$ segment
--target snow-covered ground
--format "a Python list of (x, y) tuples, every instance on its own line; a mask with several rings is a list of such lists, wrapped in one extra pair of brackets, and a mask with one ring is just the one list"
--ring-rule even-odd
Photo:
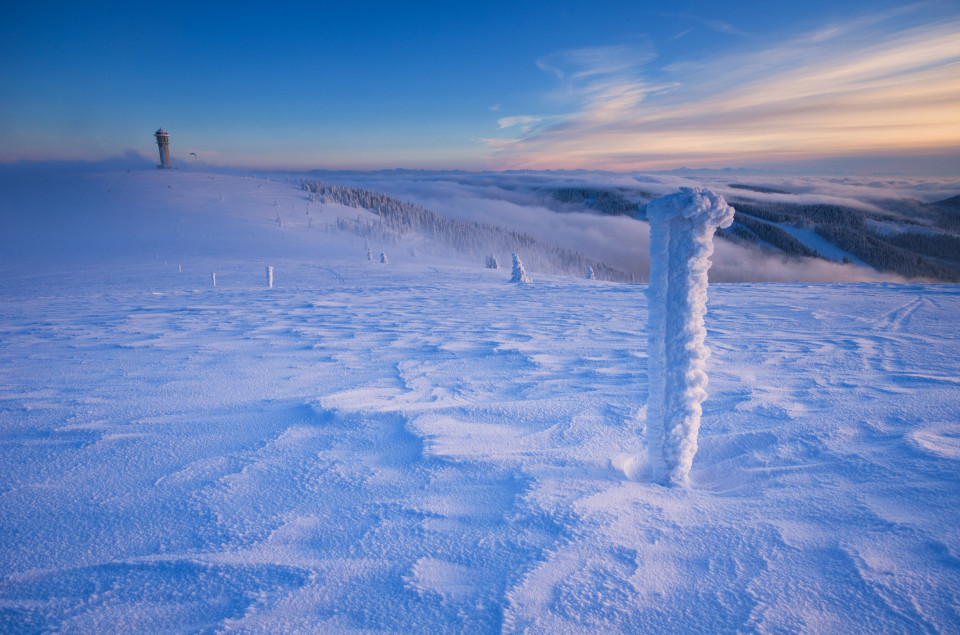
[[(246, 178), (158, 171), (2, 178), (0, 191), (4, 232), (0, 248), (0, 631), (511, 632), (956, 632), (960, 623), (960, 289), (947, 285), (841, 284), (712, 284), (706, 321), (710, 380), (690, 489), (649, 484), (644, 422), (647, 382), (645, 287), (531, 274), (532, 285), (509, 285), (509, 270), (411, 255), (399, 246), (370, 245), (390, 263), (367, 262), (367, 244), (325, 230), (325, 224), (358, 211), (314, 204), (290, 185)], [(274, 266), (275, 289), (267, 289), (264, 266)]]

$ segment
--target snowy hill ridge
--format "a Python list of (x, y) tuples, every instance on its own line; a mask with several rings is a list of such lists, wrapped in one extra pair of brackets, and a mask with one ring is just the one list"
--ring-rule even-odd
[(375, 212), (382, 220), (375, 223), (362, 223), (338, 218), (338, 228), (369, 238), (393, 242), (418, 238), (429, 240), (431, 251), (438, 254), (453, 255), (461, 259), (473, 258), (477, 260), (491, 253), (522, 253), (534, 271), (584, 277), (588, 267), (592, 269), (597, 278), (617, 282), (638, 282), (638, 277), (576, 251), (545, 244), (526, 234), (483, 223), (471, 223), (445, 218), (421, 206), (401, 201), (393, 197), (361, 188), (352, 188), (303, 179), (301, 186), (312, 195), (312, 200), (323, 203), (331, 202)]
[[(960, 236), (948, 233), (938, 217), (936, 222), (922, 216), (907, 218), (894, 214), (882, 215), (837, 205), (807, 205), (736, 200), (732, 202), (738, 212), (734, 227), (730, 231), (741, 238), (754, 242), (762, 241), (789, 254), (804, 256), (824, 257), (796, 240), (793, 229), (813, 228), (815, 234), (837, 248), (881, 271), (890, 271), (904, 276), (950, 282), (960, 282)], [(884, 233), (873, 230), (869, 221), (884, 223), (895, 230)], [(777, 224), (786, 225), (788, 229), (781, 229)]]
[[(956, 631), (960, 590), (960, 360), (955, 353), (960, 323), (960, 287), (928, 284), (711, 284), (706, 322), (709, 378), (690, 490), (653, 484), (647, 452), (647, 303), (644, 286), (539, 274), (530, 284), (510, 284), (510, 269), (485, 269), (482, 263), (388, 251), (389, 264), (367, 261), (365, 240), (335, 230), (337, 218), (379, 219), (373, 213), (333, 203), (318, 204), (293, 185), (260, 179), (159, 170), (0, 178), (0, 329), (0, 632), (418, 632), (531, 633)], [(275, 286), (267, 288), (263, 266), (274, 266)]]

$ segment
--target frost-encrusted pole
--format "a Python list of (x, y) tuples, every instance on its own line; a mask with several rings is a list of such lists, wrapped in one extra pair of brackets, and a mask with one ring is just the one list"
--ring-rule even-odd
[(648, 333), (649, 395), (647, 406), (647, 434), (654, 481), (685, 486), (695, 453), (707, 378), (703, 369), (709, 351), (704, 342), (706, 333), (703, 319), (706, 311), (709, 259), (713, 252), (713, 237), (716, 229), (728, 227), (733, 223), (734, 211), (721, 196), (702, 188), (681, 188), (680, 192), (653, 200), (646, 206), (650, 226), (650, 283), (647, 291), (649, 311)]
[(273, 266), (266, 266), (266, 273), (267, 287), (271, 289), (273, 288)]

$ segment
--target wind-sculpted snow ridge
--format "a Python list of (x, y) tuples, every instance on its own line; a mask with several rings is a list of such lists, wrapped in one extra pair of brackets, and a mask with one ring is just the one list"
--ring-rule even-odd
[(438, 256), (452, 249), (454, 254), (473, 259), (493, 252), (524, 253), (532, 270), (565, 275), (581, 275), (588, 265), (593, 268), (597, 277), (604, 280), (622, 282), (637, 282), (635, 276), (576, 251), (546, 244), (526, 234), (483, 223), (460, 221), (443, 217), (430, 210), (377, 192), (302, 179), (299, 184), (318, 202), (331, 202), (375, 212), (380, 216), (380, 222), (363, 222), (345, 218), (338, 219), (338, 229), (381, 241), (396, 241), (402, 237), (416, 234), (431, 241)]
[(649, 396), (647, 404), (647, 433), (654, 481), (686, 486), (695, 453), (707, 378), (704, 368), (709, 351), (705, 344), (706, 331), (704, 325), (707, 295), (707, 274), (713, 249), (713, 234), (718, 227), (728, 227), (733, 222), (734, 211), (721, 196), (702, 188), (681, 188), (680, 192), (653, 200), (646, 206), (651, 228), (650, 258), (651, 262), (651, 278), (647, 293), (649, 304), (648, 340), (649, 376)]

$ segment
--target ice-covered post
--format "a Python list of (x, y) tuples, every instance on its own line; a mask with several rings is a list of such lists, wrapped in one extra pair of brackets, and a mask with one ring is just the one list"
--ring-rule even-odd
[(266, 266), (266, 274), (267, 284), (268, 288), (273, 288), (273, 266)]
[(212, 282), (212, 286), (215, 287), (216, 287), (216, 275), (217, 274), (213, 273), (211, 275)]
[(707, 378), (703, 369), (710, 350), (705, 345), (704, 315), (706, 311), (709, 259), (713, 252), (713, 237), (716, 229), (728, 227), (733, 223), (734, 211), (721, 196), (702, 188), (681, 188), (680, 192), (653, 200), (646, 206), (650, 226), (650, 283), (647, 291), (649, 311), (648, 332), (649, 396), (647, 406), (647, 435), (654, 482), (686, 486), (695, 453)]

